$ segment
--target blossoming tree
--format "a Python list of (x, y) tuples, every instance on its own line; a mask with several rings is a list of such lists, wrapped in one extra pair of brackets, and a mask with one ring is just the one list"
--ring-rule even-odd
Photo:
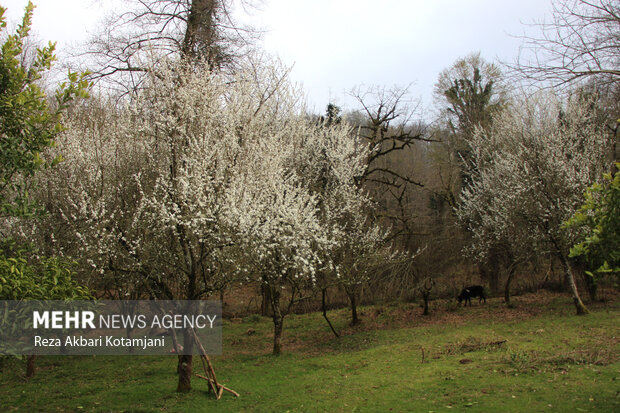
[[(343, 229), (337, 221), (345, 214), (352, 217), (367, 200), (354, 177), (362, 173), (366, 156), (347, 126), (319, 127), (304, 115), (301, 92), (287, 78), (287, 70), (272, 63), (254, 60), (233, 75), (211, 72), (206, 65), (171, 63), (152, 69), (148, 86), (123, 107), (95, 103), (77, 110), (59, 147), (66, 159), (58, 170), (42, 177), (48, 190), (38, 193), (53, 213), (36, 228), (22, 229), (45, 234), (45, 238), (59, 245), (66, 255), (77, 256), (94, 281), (111, 282), (118, 297), (150, 296), (171, 299), (199, 299), (227, 286), (233, 280), (260, 280), (271, 289), (274, 314), (274, 353), (280, 353), (283, 318), (301, 292), (313, 286), (317, 270), (328, 265), (329, 250), (340, 240)], [(190, 390), (192, 356), (180, 356), (179, 392)], [(328, 164), (332, 178), (321, 191), (316, 190), (316, 171)], [(315, 154), (321, 154), (329, 162), (317, 164)], [(284, 297), (292, 300), (284, 307)]]
[[(239, 191), (230, 193), (237, 210), (230, 210), (231, 217), (236, 217), (239, 241), (244, 247), (246, 262), (260, 278), (268, 293), (274, 324), (274, 337), (273, 354), (280, 354), (282, 347), (281, 337), (284, 319), (296, 302), (310, 297), (315, 287), (337, 272), (337, 252), (350, 238), (359, 236), (351, 230), (355, 222), (365, 221), (365, 210), (370, 200), (358, 184), (365, 167), (367, 152), (346, 124), (317, 124), (300, 115), (294, 101), (279, 98), (272, 101), (267, 113), (279, 113), (286, 115), (280, 122), (270, 122), (272, 130), (259, 136), (251, 147), (256, 148), (246, 164), (249, 169), (244, 173), (237, 175), (239, 182), (231, 186)], [(298, 95), (291, 88), (284, 96)]]
[(582, 195), (588, 186), (602, 175), (607, 165), (608, 135), (596, 121), (592, 101), (579, 95), (572, 96), (565, 104), (557, 95), (542, 92), (513, 105), (498, 117), (488, 132), (478, 130), (472, 139), (474, 174), (471, 182), (464, 190), (458, 212), (459, 219), (467, 224), (473, 235), (472, 251), (483, 256), (496, 244), (508, 245), (513, 260), (523, 259), (531, 254), (554, 254), (564, 267), (578, 315), (587, 312), (579, 296), (568, 251), (575, 241), (575, 231), (562, 227), (562, 223), (572, 216), (581, 203)]

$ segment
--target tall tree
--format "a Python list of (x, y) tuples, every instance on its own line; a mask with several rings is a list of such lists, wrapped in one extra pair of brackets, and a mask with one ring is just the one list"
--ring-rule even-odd
[(459, 59), (452, 65), (440, 73), (434, 90), (435, 98), (443, 118), (451, 134), (450, 138), (453, 142), (447, 142), (448, 146), (452, 146), (462, 171), (462, 180), (466, 179), (469, 154), (470, 150), (468, 141), (477, 128), (487, 129), (491, 124), (492, 118), (505, 104), (507, 97), (506, 87), (502, 83), (502, 73), (497, 66), (484, 60), (478, 52)]
[[(222, 215), (226, 207), (224, 202), (230, 179), (237, 171), (242, 142), (262, 117), (260, 101), (253, 100), (254, 73), (245, 72), (237, 77), (233, 88), (228, 86), (226, 79), (211, 72), (207, 63), (170, 63), (161, 65), (150, 74), (146, 85), (126, 107), (109, 108), (95, 117), (92, 109), (76, 114), (59, 147), (67, 159), (55, 173), (45, 176), (47, 186), (63, 196), (46, 197), (53, 212), (50, 225), (56, 240), (66, 239), (64, 246), (69, 251), (77, 251), (85, 271), (122, 279), (117, 285), (144, 288), (143, 294), (162, 299), (197, 300), (224, 287), (229, 280), (221, 270), (228, 258), (225, 252), (230, 246), (230, 233)], [(185, 331), (185, 354), (179, 356), (180, 370), (177, 391), (186, 392), (191, 388), (191, 332)], [(270, 86), (277, 88), (275, 80)]]
[[(440, 171), (442, 186), (436, 194), (436, 199), (445, 201), (454, 209), (458, 204), (461, 189), (466, 186), (475, 170), (475, 163), (471, 162), (472, 151), (471, 140), (477, 129), (488, 130), (491, 126), (493, 119), (505, 105), (507, 100), (507, 92), (499, 66), (484, 60), (478, 52), (459, 59), (448, 68), (440, 73), (434, 92), (436, 101), (440, 111), (442, 127), (446, 129), (442, 136), (442, 140), (435, 156), (442, 160), (443, 167)], [(499, 289), (500, 264), (503, 254), (507, 253), (505, 246), (497, 245), (478, 264), (481, 279), (488, 281), (492, 292), (497, 293)]]
[(404, 248), (415, 249), (411, 244), (415, 234), (415, 215), (412, 211), (412, 200), (416, 189), (422, 188), (424, 184), (414, 170), (415, 155), (423, 144), (433, 140), (426, 135), (426, 128), (417, 118), (418, 103), (410, 97), (409, 87), (394, 87), (390, 88), (373, 86), (359, 86), (350, 93), (358, 103), (360, 109), (355, 114), (362, 141), (368, 148), (367, 166), (359, 178), (360, 183), (368, 190), (379, 207), (374, 210), (383, 223), (393, 227), (392, 238), (398, 238)]
[(128, 0), (124, 10), (105, 21), (102, 31), (94, 36), (89, 43), (86, 52), (80, 56), (88, 58), (84, 63), (93, 69), (93, 80), (103, 79), (110, 86), (123, 93), (141, 86), (146, 72), (164, 58), (178, 58), (207, 61), (211, 69), (219, 69), (233, 66), (238, 58), (247, 53), (258, 35), (258, 31), (237, 21), (233, 12), (235, 5), (244, 9), (255, 6), (252, 0)]

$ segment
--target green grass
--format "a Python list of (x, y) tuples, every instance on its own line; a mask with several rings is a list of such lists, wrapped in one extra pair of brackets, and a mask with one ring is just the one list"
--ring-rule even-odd
[(269, 319), (256, 317), (226, 323), (224, 327), (224, 355), (212, 358), (219, 380), (242, 395), (237, 399), (227, 393), (217, 402), (207, 391), (206, 382), (195, 379), (190, 394), (176, 394), (176, 357), (87, 356), (77, 357), (40, 357), (36, 376), (25, 380), (23, 362), (14, 359), (4, 363), (0, 377), (0, 411), (70, 411), (263, 412), (349, 411), (364, 412), (395, 411), (420, 412), (469, 411), (473, 412), (620, 412), (620, 306), (617, 301), (593, 306), (589, 316), (574, 316), (569, 297), (541, 294), (515, 298), (517, 308), (509, 309), (492, 299), (486, 306), (458, 309), (451, 303), (435, 303), (434, 314), (422, 318), (420, 308), (412, 303), (362, 308), (363, 324), (354, 328), (348, 327), (346, 309), (329, 312), (333, 322), (344, 334), (338, 339), (334, 338), (320, 314), (291, 316), (285, 320), (285, 354), (279, 357), (269, 356), (272, 326)]

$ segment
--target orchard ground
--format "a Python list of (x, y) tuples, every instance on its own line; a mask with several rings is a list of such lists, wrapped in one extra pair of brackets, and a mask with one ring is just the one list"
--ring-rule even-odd
[[(218, 402), (207, 390), (206, 382), (194, 377), (192, 391), (187, 394), (176, 394), (176, 357), (117, 356), (39, 357), (37, 375), (27, 380), (24, 376), (24, 362), (16, 359), (5, 360), (0, 368), (0, 411), (38, 411), (225, 412), (388, 411), (549, 412), (620, 411), (620, 301), (616, 292), (608, 291), (603, 294), (604, 301), (588, 304), (592, 314), (577, 317), (569, 295), (541, 292), (514, 297), (513, 308), (507, 308), (499, 298), (491, 299), (484, 305), (475, 304), (470, 308), (457, 307), (455, 302), (438, 300), (431, 303), (431, 315), (424, 317), (418, 304), (400, 303), (361, 307), (362, 325), (348, 327), (348, 309), (330, 311), (330, 319), (343, 336), (335, 338), (320, 313), (292, 315), (285, 319), (284, 354), (278, 357), (271, 356), (272, 324), (270, 318), (255, 316), (225, 321), (223, 355), (212, 358), (219, 381), (242, 394), (238, 399), (227, 393)], [(194, 372), (200, 372), (200, 363), (195, 359)]]

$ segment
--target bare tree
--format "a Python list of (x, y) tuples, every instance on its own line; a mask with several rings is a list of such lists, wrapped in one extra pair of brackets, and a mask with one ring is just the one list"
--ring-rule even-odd
[(515, 64), (509, 66), (530, 81), (547, 83), (553, 85), (563, 85), (584, 79), (595, 77), (599, 83), (620, 82), (620, 4), (615, 0), (553, 0), (552, 20), (534, 24), (541, 30), (537, 36), (524, 36), (525, 43), (522, 53)]
[(352, 91), (351, 95), (357, 100), (366, 119), (366, 123), (361, 126), (361, 135), (367, 143), (370, 149), (367, 168), (363, 176), (364, 180), (395, 187), (399, 187), (406, 183), (423, 186), (421, 183), (380, 163), (391, 153), (409, 148), (417, 141), (429, 141), (414, 124), (414, 117), (418, 106), (409, 97), (409, 87), (403, 88), (398, 87), (390, 88), (372, 86), (364, 88), (360, 86)]
[(358, 103), (360, 108), (356, 115), (362, 117), (360, 128), (360, 136), (369, 151), (366, 169), (360, 179), (381, 207), (378, 211), (379, 215), (390, 222), (393, 227), (392, 237), (400, 237), (406, 247), (414, 234), (414, 226), (412, 221), (416, 218), (413, 212), (411, 203), (414, 196), (414, 188), (420, 188), (425, 185), (415, 177), (413, 165), (416, 152), (421, 144), (433, 141), (426, 134), (426, 128), (415, 119), (419, 105), (410, 96), (408, 87), (397, 87), (359, 86), (350, 93)]
[(233, 13), (234, 6), (240, 6), (245, 10), (256, 5), (259, 0), (127, 0), (126, 10), (108, 18), (104, 23), (101, 31), (88, 42), (87, 50), (78, 56), (83, 60), (86, 56), (88, 65), (93, 71), (92, 80), (106, 79), (107, 85), (121, 92), (126, 92), (139, 87), (145, 79), (144, 73), (162, 58), (174, 58), (199, 59), (207, 61), (212, 69), (230, 67), (237, 58), (245, 53), (259, 34), (257, 30), (238, 22)]
[[(505, 106), (508, 99), (508, 88), (503, 79), (503, 74), (497, 65), (487, 61), (478, 53), (472, 53), (455, 61), (452, 65), (441, 72), (435, 85), (434, 94), (440, 113), (441, 143), (435, 147), (435, 156), (440, 184), (433, 192), (435, 200), (447, 202), (453, 209), (458, 206), (460, 190), (468, 184), (474, 171), (475, 164), (471, 162), (472, 152), (471, 139), (477, 129), (489, 130), (494, 118)], [(505, 249), (497, 246), (482, 260), (477, 263), (481, 278), (488, 282), (493, 293), (498, 292), (499, 278), (499, 265), (501, 260), (500, 251)]]

